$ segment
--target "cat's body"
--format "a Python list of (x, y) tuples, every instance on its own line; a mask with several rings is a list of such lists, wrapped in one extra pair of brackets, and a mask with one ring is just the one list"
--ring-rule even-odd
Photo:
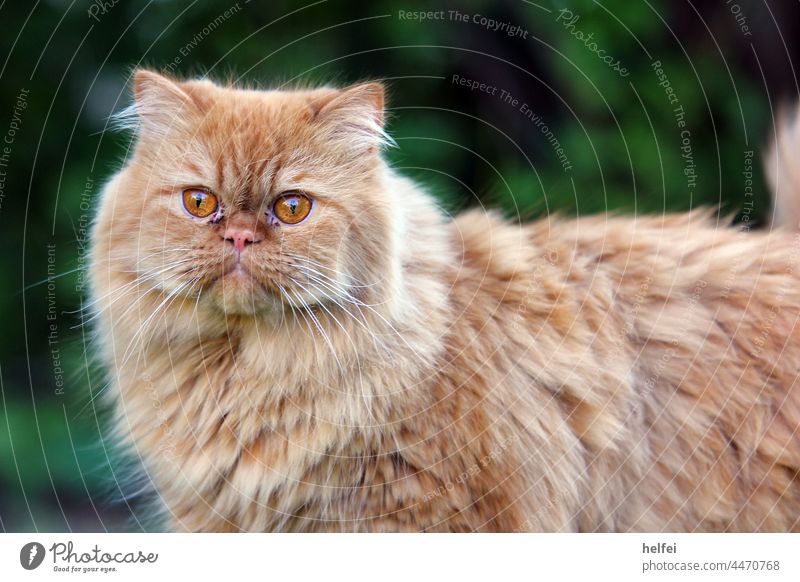
[[(800, 367), (800, 239), (792, 231), (744, 232), (714, 224), (708, 212), (649, 218), (595, 217), (573, 220), (554, 218), (521, 227), (476, 210), (447, 220), (421, 188), (389, 171), (377, 157), (357, 170), (364, 200), (374, 192), (392, 201), (365, 209), (376, 213), (363, 223), (356, 214), (348, 219), (347, 237), (368, 241), (355, 251), (320, 225), (304, 244), (310, 261), (290, 276), (273, 265), (269, 281), (293, 282), (304, 273), (306, 286), (282, 294), (278, 308), (260, 295), (274, 292), (262, 281), (251, 307), (230, 294), (251, 281), (234, 280), (233, 290), (215, 290), (219, 277), (199, 280), (200, 294), (172, 282), (132, 284), (158, 245), (147, 238), (161, 232), (167, 251), (182, 224), (177, 212), (146, 224), (148, 212), (120, 213), (123, 192), (150, 188), (157, 165), (183, 156), (167, 152), (149, 159), (144, 135), (136, 159), (107, 186), (94, 235), (93, 287), (100, 315), (100, 339), (111, 374), (120, 434), (140, 457), (161, 498), (171, 529), (197, 531), (784, 531), (800, 529), (800, 389), (795, 381)], [(283, 253), (300, 231), (268, 224), (257, 224), (251, 242), (276, 245), (271, 254)], [(202, 84), (182, 86), (197, 104), (208, 109), (207, 92), (215, 99), (259, 99)], [(147, 116), (147, 91), (173, 91), (171, 83), (146, 73), (139, 76), (140, 115)], [(227, 159), (215, 166), (215, 190), (246, 182)], [(258, 160), (236, 136), (231, 156), (250, 168)], [(194, 237), (218, 227), (214, 221), (191, 226)], [(253, 215), (252, 205), (232, 197), (230, 207)], [(233, 136), (243, 129), (233, 124), (242, 109), (225, 122)], [(324, 220), (328, 198), (322, 196), (317, 220)], [(193, 135), (212, 130), (207, 116)], [(339, 301), (318, 300), (325, 289)], [(269, 172), (246, 172), (256, 182)], [(279, 157), (264, 144), (265, 160)], [(280, 105), (279, 115), (290, 116), (294, 110)], [(235, 220), (233, 211), (220, 219), (221, 224)]]

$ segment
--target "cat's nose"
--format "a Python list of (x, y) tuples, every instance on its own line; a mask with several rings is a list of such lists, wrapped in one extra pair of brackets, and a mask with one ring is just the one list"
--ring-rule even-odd
[(241, 253), (247, 245), (252, 244), (257, 241), (252, 230), (240, 228), (228, 228), (223, 235), (224, 240), (232, 243), (237, 252)]

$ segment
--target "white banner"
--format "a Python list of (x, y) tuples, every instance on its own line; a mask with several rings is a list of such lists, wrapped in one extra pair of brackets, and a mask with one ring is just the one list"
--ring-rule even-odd
[(96, 579), (120, 581), (164, 580), (211, 579), (234, 582), (257, 576), (259, 580), (377, 580), (381, 582), (437, 579), (446, 580), (555, 580), (559, 579), (668, 580), (747, 580), (800, 581), (800, 535), (784, 534), (388, 534), (373, 535), (359, 534), (306, 535), (292, 534), (0, 534), (0, 580)]

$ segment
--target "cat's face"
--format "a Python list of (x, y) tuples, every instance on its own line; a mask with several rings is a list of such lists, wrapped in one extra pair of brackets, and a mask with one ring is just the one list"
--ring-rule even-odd
[(378, 154), (383, 136), (383, 88), (377, 84), (359, 85), (346, 90), (262, 91), (223, 88), (206, 81), (178, 83), (149, 71), (136, 74), (135, 88), (138, 137), (133, 160), (111, 193), (112, 218), (103, 226), (113, 232), (117, 268), (145, 278), (175, 301), (199, 297), (229, 314), (253, 314), (326, 301), (368, 287), (381, 277), (391, 219), (391, 202), (382, 188), (383, 164)]

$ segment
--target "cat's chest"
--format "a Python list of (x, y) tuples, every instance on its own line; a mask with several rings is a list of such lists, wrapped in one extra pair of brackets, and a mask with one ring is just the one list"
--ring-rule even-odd
[[(146, 371), (133, 378), (120, 378), (118, 409), (130, 430), (131, 439), (168, 510), (189, 522), (197, 504), (212, 507), (211, 515), (238, 515), (253, 504), (275, 506), (276, 514), (296, 511), (309, 500), (332, 494), (358, 479), (356, 464), (368, 438), (361, 427), (371, 424), (362, 400), (346, 397), (341, 386), (331, 385), (325, 375), (301, 375), (267, 373), (262, 365), (247, 365), (236, 351), (210, 346), (198, 362), (196, 350), (170, 362), (149, 360)], [(205, 524), (191, 523), (189, 529), (205, 529)]]

